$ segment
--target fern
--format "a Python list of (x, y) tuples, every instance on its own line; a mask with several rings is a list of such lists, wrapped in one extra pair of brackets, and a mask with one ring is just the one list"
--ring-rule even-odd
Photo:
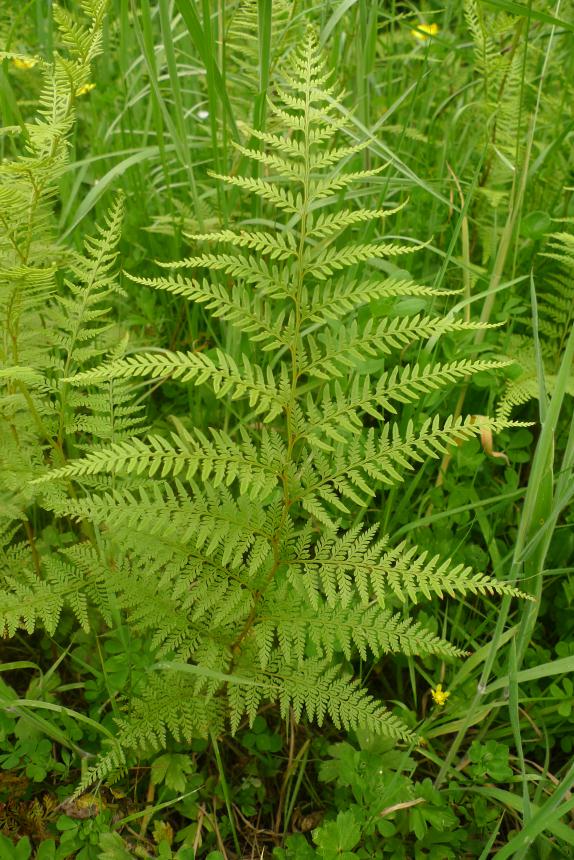
[[(4, 335), (0, 351), (0, 372), (3, 385), (0, 408), (3, 419), (0, 446), (12, 468), (3, 469), (3, 474), (18, 473), (22, 488), (42, 462), (41, 450), (36, 441), (39, 433), (43, 444), (50, 444), (56, 453), (61, 446), (62, 436), (55, 428), (57, 421), (54, 384), (62, 352), (69, 352), (68, 371), (75, 369), (72, 352), (80, 347), (78, 341), (80, 319), (72, 321), (72, 297), (58, 301), (56, 276), (59, 266), (71, 266), (74, 279), (84, 279), (89, 292), (88, 282), (100, 264), (94, 247), (94, 259), (82, 272), (79, 258), (66, 252), (56, 243), (52, 206), (58, 190), (58, 181), (67, 162), (69, 135), (74, 123), (77, 92), (89, 81), (91, 61), (99, 54), (105, 4), (99, 0), (90, 0), (84, 4), (88, 23), (73, 22), (62, 9), (55, 13), (62, 26), (62, 36), (70, 51), (67, 57), (56, 53), (53, 65), (43, 64), (44, 82), (40, 97), (40, 108), (35, 121), (24, 124), (21, 153), (11, 160), (7, 158), (0, 164), (0, 311)], [(59, 341), (52, 328), (55, 308), (59, 301), (67, 303), (60, 307), (59, 320), (66, 318)], [(30, 498), (29, 489), (20, 493), (23, 506)]]
[[(556, 377), (564, 351), (567, 339), (574, 323), (574, 233), (562, 231), (551, 235), (541, 256), (552, 262), (540, 267), (536, 281), (543, 284), (537, 303), (537, 321), (541, 355), (544, 367), (544, 379), (547, 390), (552, 395), (556, 382)], [(540, 384), (537, 360), (532, 335), (528, 334), (517, 334), (512, 337), (512, 352), (518, 372), (509, 379), (504, 394), (499, 403), (497, 414), (500, 420), (506, 421), (514, 408), (540, 396)], [(567, 393), (574, 397), (574, 372), (571, 373), (566, 386)], [(531, 320), (518, 320), (529, 331), (532, 326)]]
[(523, 97), (522, 87), (525, 56), (523, 43), (518, 37), (521, 25), (521, 20), (499, 12), (487, 12), (478, 0), (465, 0), (465, 15), (474, 46), (475, 69), (480, 83), (477, 114), (481, 120), (478, 143), (481, 153), (486, 152), (482, 165), (476, 207), (476, 221), (482, 247), (482, 264), (487, 263), (497, 246), (500, 227), (497, 221), (497, 213), (508, 202), (512, 184), (522, 156), (524, 138), (520, 122)]
[[(200, 249), (183, 261), (163, 265), (169, 274), (135, 281), (198, 303), (238, 332), (250, 346), (234, 355), (218, 347), (205, 352), (143, 351), (113, 355), (94, 367), (93, 336), (105, 324), (95, 302), (114, 290), (115, 208), (99, 240), (91, 241), (64, 303), (68, 334), (60, 339), (60, 383), (66, 392), (83, 391), (79, 401), (66, 393), (65, 427), (83, 429), (72, 411), (75, 403), (100, 402), (102, 386), (128, 385), (135, 379), (171, 380), (210, 387), (216, 398), (236, 400), (238, 422), (204, 432), (181, 419), (170, 436), (129, 437), (129, 426), (81, 459), (51, 457), (54, 469), (37, 475), (33, 486), (51, 512), (97, 530), (98, 542), (82, 541), (50, 563), (35, 582), (24, 576), (6, 583), (9, 606), (1, 621), (8, 632), (40, 623), (52, 630), (65, 604), (85, 626), (91, 604), (109, 618), (109, 593), (136, 635), (145, 636), (160, 659), (145, 691), (130, 698), (113, 747), (87, 775), (82, 785), (125, 768), (131, 750), (142, 752), (165, 744), (168, 733), (181, 740), (253, 719), (263, 701), (277, 701), (282, 712), (350, 728), (365, 726), (398, 739), (413, 740), (412, 731), (353, 679), (349, 663), (355, 654), (378, 659), (387, 654), (458, 656), (462, 650), (426, 630), (407, 609), (432, 595), (519, 594), (514, 587), (404, 544), (395, 546), (366, 521), (367, 505), (414, 468), (484, 429), (475, 420), (427, 416), (419, 405), (425, 394), (502, 364), (482, 359), (400, 365), (397, 356), (425, 338), (476, 329), (478, 324), (428, 314), (362, 322), (357, 309), (374, 298), (431, 297), (441, 293), (411, 281), (380, 276), (371, 261), (419, 251), (424, 245), (380, 240), (356, 242), (346, 234), (357, 225), (386, 218), (389, 212), (332, 208), (334, 195), (379, 171), (342, 172), (343, 163), (362, 148), (338, 143), (343, 128), (329, 74), (311, 33), (287, 66), (272, 105), (273, 133), (252, 133), (266, 148), (239, 150), (269, 173), (265, 178), (233, 176), (222, 180), (250, 192), (272, 209), (265, 231), (223, 230), (189, 238)], [(364, 372), (364, 360), (384, 355), (390, 363), (376, 382)], [(70, 337), (70, 324), (83, 297), (82, 339)], [(95, 291), (87, 286), (99, 249), (103, 260)], [(410, 421), (400, 414), (403, 403), (419, 407)]]
[(3, 564), (0, 576), (0, 627), (9, 636), (21, 627), (31, 632), (39, 623), (53, 633), (63, 610), (71, 610), (81, 627), (88, 628), (88, 606), (97, 606), (104, 618), (110, 621), (108, 586), (104, 575), (105, 565), (95, 548), (84, 540), (90, 528), (85, 523), (67, 549), (47, 548), (41, 538), (46, 519), (40, 501), (46, 509), (66, 499), (72, 490), (68, 482), (61, 489), (39, 483), (50, 467), (64, 468), (68, 457), (76, 457), (97, 440), (117, 442), (143, 427), (142, 409), (134, 405), (131, 385), (111, 380), (89, 389), (72, 388), (63, 378), (94, 365), (110, 352), (119, 359), (125, 347), (112, 318), (110, 305), (120, 291), (117, 275), (117, 258), (124, 204), (118, 196), (97, 236), (86, 238), (83, 253), (69, 250), (57, 243), (53, 205), (57, 197), (59, 179), (66, 164), (78, 93), (89, 81), (92, 62), (100, 52), (105, 3), (89, 0), (81, 5), (86, 17), (79, 21), (60, 8), (55, 13), (66, 55), (55, 53), (53, 64), (44, 64), (40, 108), (35, 120), (23, 124), (21, 149), (0, 163), (0, 307), (3, 335), (0, 347), (0, 537)]

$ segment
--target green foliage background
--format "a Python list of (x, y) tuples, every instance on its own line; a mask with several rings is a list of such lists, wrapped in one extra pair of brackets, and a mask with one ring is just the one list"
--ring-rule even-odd
[(463, 4), (243, 2), (226, 4), (87, 0), (50, 9), (40, 1), (2, 8), (0, 215), (0, 486), (2, 673), (0, 677), (0, 856), (25, 858), (228, 857), (571, 857), (574, 635), (572, 622), (573, 362), (574, 254), (571, 102), (574, 18), (569, 7), (470, 0)]

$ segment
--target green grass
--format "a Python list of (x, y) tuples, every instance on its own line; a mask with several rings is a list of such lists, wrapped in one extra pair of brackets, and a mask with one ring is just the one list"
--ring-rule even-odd
[[(421, 464), (400, 488), (380, 491), (365, 518), (386, 533), (514, 584), (534, 600), (466, 598), (428, 601), (417, 610), (428, 627), (471, 653), (461, 662), (415, 657), (352, 663), (369, 688), (421, 735), (424, 744), (396, 748), (372, 737), (281, 720), (277, 708), (265, 707), (252, 728), (243, 722), (237, 734), (168, 745), (169, 764), (154, 783), (154, 754), (132, 762), (115, 787), (94, 786), (97, 800), (84, 818), (80, 800), (57, 806), (73, 792), (86, 768), (113, 737), (122, 695), (136, 689), (157, 662), (149, 641), (131, 635), (117, 607), (111, 624), (83, 632), (66, 616), (55, 633), (19, 634), (3, 642), (0, 693), (0, 856), (118, 860), (128, 857), (277, 858), (288, 860), (351, 858), (551, 858), (572, 856), (574, 713), (574, 545), (572, 503), (574, 483), (574, 331), (559, 355), (548, 355), (542, 312), (553, 264), (541, 256), (550, 233), (573, 230), (574, 13), (567, 3), (477, 1), (477, 21), (495, 29), (492, 66), (483, 76), (462, 2), (326, 2), (111, 0), (104, 40), (93, 78), (96, 87), (78, 102), (69, 164), (60, 180), (57, 214), (61, 247), (79, 249), (120, 189), (127, 199), (120, 263), (127, 273), (153, 277), (157, 262), (191, 254), (185, 234), (234, 227), (268, 228), (264, 209), (213, 178), (211, 173), (264, 175), (233, 146), (238, 140), (255, 149), (259, 141), (245, 138), (245, 125), (272, 131), (267, 105), (281, 60), (296, 48), (311, 24), (346, 93), (341, 111), (351, 122), (350, 142), (369, 140), (362, 153), (349, 157), (350, 170), (387, 167), (344, 200), (358, 208), (404, 207), (383, 227), (387, 241), (426, 242), (428, 247), (403, 259), (418, 283), (458, 292), (447, 306), (436, 296), (434, 309), (500, 325), (464, 339), (430, 339), (415, 357), (421, 364), (479, 355), (516, 358), (516, 334), (529, 338), (538, 396), (518, 404), (511, 415), (524, 426), (503, 429), (493, 440), (494, 458), (477, 438)], [(236, 359), (254, 352), (248, 338), (194, 306), (123, 279), (124, 294), (113, 299), (120, 328), (130, 333), (129, 349), (210, 350), (219, 346)], [(175, 424), (250, 428), (259, 418), (229, 399), (222, 419), (219, 403), (206, 389), (183, 389), (169, 382), (140, 388), (152, 431), (167, 433)], [(11, 0), (0, 12), (0, 38), (5, 49), (49, 58), (58, 38), (44, 0), (19, 6)], [(425, 408), (444, 414), (494, 415), (513, 367), (426, 395)], [(0, 108), (3, 126), (20, 126), (37, 108), (38, 77), (5, 59), (0, 70)], [(65, 546), (67, 527), (32, 521), (28, 528), (40, 546)], [(377, 301), (357, 311), (358, 320), (383, 319), (391, 306)], [(16, 140), (10, 131), (0, 137), (1, 158), (13, 158)], [(375, 379), (389, 366), (377, 356), (362, 369)], [(439, 682), (450, 694), (444, 706), (433, 705), (430, 692)], [(412, 31), (422, 23), (439, 27), (432, 38), (416, 39)], [(366, 243), (382, 232), (378, 223), (353, 235)], [(417, 299), (401, 300), (400, 316), (418, 312)], [(399, 274), (402, 262), (372, 264), (385, 272)], [(417, 414), (408, 406), (400, 413), (403, 426)]]

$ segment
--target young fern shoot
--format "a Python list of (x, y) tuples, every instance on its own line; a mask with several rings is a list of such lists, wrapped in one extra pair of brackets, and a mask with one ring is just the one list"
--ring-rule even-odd
[(389, 212), (333, 205), (340, 192), (372, 177), (379, 171), (343, 172), (344, 163), (362, 147), (336, 143), (345, 125), (335, 103), (337, 95), (312, 33), (289, 63), (270, 109), (274, 131), (249, 130), (262, 149), (238, 147), (242, 155), (263, 165), (265, 176), (219, 176), (217, 180), (261, 198), (275, 229), (226, 230), (188, 237), (199, 249), (184, 261), (166, 264), (165, 276), (131, 280), (200, 304), (250, 340), (250, 352), (238, 358), (218, 348), (203, 352), (137, 352), (70, 377), (71, 386), (144, 377), (210, 386), (217, 398), (243, 402), (245, 420), (230, 428), (213, 427), (208, 435), (179, 421), (170, 438), (126, 439), (51, 472), (53, 482), (112, 472), (118, 479), (115, 489), (60, 503), (60, 513), (88, 519), (99, 532), (109, 564), (107, 580), (134, 631), (149, 637), (160, 662), (120, 723), (117, 743), (86, 780), (102, 777), (126, 761), (126, 751), (164, 745), (167, 731), (179, 739), (221, 729), (227, 718), (235, 731), (245, 714), (252, 721), (263, 701), (278, 701), (281, 711), (348, 728), (366, 727), (398, 739), (412, 739), (410, 729), (362, 687), (348, 669), (354, 654), (377, 659), (386, 653), (455, 656), (463, 652), (419, 624), (407, 609), (432, 594), (518, 594), (509, 585), (391, 539), (364, 521), (379, 488), (397, 485), (415, 466), (482, 431), (473, 419), (430, 418), (400, 423), (396, 414), (404, 404), (415, 404), (430, 390), (444, 388), (500, 363), (480, 358), (440, 364), (393, 366), (373, 382), (359, 367), (370, 356), (391, 356), (419, 339), (474, 329), (481, 324), (427, 314), (359, 323), (356, 309), (375, 299), (442, 294), (437, 290), (367, 269), (362, 264), (411, 252), (417, 246), (386, 241), (345, 242), (345, 228), (386, 218)]
[[(71, 269), (73, 278), (82, 281), (90, 269), (91, 287), (102, 288), (98, 281), (99, 261), (72, 254), (58, 239), (53, 206), (58, 197), (58, 184), (69, 158), (69, 139), (75, 123), (77, 99), (90, 87), (91, 65), (100, 52), (106, 0), (84, 0), (79, 21), (62, 8), (53, 9), (66, 53), (54, 52), (52, 63), (10, 52), (0, 52), (0, 58), (26, 70), (38, 65), (43, 80), (36, 117), (11, 130), (11, 145), (4, 148), (0, 169), (0, 553), (3, 563), (0, 573), (0, 628), (12, 634), (19, 625), (31, 630), (38, 619), (54, 627), (61, 604), (47, 586), (33, 529), (41, 526), (41, 515), (36, 507), (41, 490), (32, 482), (46, 471), (48, 451), (50, 464), (62, 466), (68, 454), (78, 456), (73, 441), (72, 414), (66, 405), (62, 377), (88, 367), (83, 313), (95, 299), (87, 282), (70, 287), (74, 297), (59, 296), (58, 270)], [(108, 349), (91, 354), (101, 359)]]

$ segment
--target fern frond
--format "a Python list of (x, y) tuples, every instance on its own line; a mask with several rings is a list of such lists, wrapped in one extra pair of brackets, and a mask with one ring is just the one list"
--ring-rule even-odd
[(289, 707), (293, 708), (296, 718), (300, 720), (305, 709), (309, 719), (315, 720), (320, 726), (327, 715), (337, 728), (349, 731), (364, 728), (389, 737), (409, 741), (417, 740), (412, 732), (407, 729), (402, 721), (393, 715), (362, 688), (358, 680), (352, 679), (326, 660), (305, 660), (303, 665), (295, 664), (291, 669), (281, 666), (281, 681), (271, 686), (270, 697), (278, 698), (284, 717), (289, 713)]
[[(574, 321), (574, 234), (567, 232), (559, 232), (551, 235), (540, 256), (553, 262), (541, 268), (536, 278), (544, 283), (544, 291), (538, 296), (538, 326), (540, 338), (540, 346), (545, 372), (545, 387), (551, 395), (554, 390), (557, 380), (557, 373)], [(497, 410), (497, 419), (504, 421), (509, 419), (513, 409), (540, 397), (539, 360), (535, 352), (531, 336), (516, 335), (511, 340), (513, 360), (521, 369), (519, 375), (509, 379)], [(574, 397), (574, 369), (566, 382), (566, 392)], [(520, 320), (530, 330), (532, 320)]]
[(192, 235), (186, 234), (188, 240), (200, 242), (225, 242), (238, 247), (245, 247), (266, 254), (272, 259), (284, 260), (297, 256), (296, 237), (292, 233), (276, 234), (263, 231), (242, 231), (237, 233), (231, 230), (224, 230), (218, 232)]
[(407, 203), (391, 209), (372, 210), (362, 209), (343, 209), (333, 213), (327, 213), (320, 211), (316, 218), (311, 219), (310, 224), (312, 225), (307, 234), (308, 238), (328, 239), (334, 236), (344, 229), (357, 224), (370, 222), (384, 219), (399, 212)]
[(251, 406), (256, 408), (257, 413), (265, 413), (267, 422), (271, 420), (283, 409), (284, 399), (279, 390), (270, 367), (265, 375), (259, 366), (252, 366), (247, 357), (243, 356), (243, 369), (239, 369), (232, 357), (217, 349), (217, 363), (203, 353), (168, 352), (140, 354), (124, 358), (91, 371), (85, 371), (66, 380), (74, 385), (110, 379), (132, 378), (142, 376), (158, 379), (171, 378), (200, 385), (205, 382), (210, 382), (217, 397), (221, 398), (230, 393), (233, 399), (247, 397)]
[(445, 592), (453, 598), (457, 594), (475, 594), (506, 595), (524, 598), (525, 594), (512, 584), (472, 571), (471, 567), (453, 563), (450, 559), (442, 560), (437, 556), (430, 558), (427, 551), (422, 552), (415, 546), (409, 548), (405, 542), (384, 552), (380, 559), (380, 567), (372, 572), (372, 587), (379, 600), (383, 599), (388, 588), (401, 600), (409, 599), (417, 603), (421, 595), (428, 600), (434, 594), (441, 598)]
[(319, 179), (311, 181), (309, 192), (309, 202), (313, 203), (317, 201), (326, 199), (358, 182), (361, 182), (372, 178), (378, 175), (381, 171), (385, 169), (386, 165), (380, 167), (371, 169), (346, 173), (332, 178)]
[(228, 490), (222, 487), (215, 491), (208, 484), (203, 491), (194, 483), (188, 486), (175, 479), (176, 492), (164, 482), (156, 481), (142, 487), (116, 489), (81, 499), (55, 499), (53, 509), (60, 516), (68, 516), (77, 520), (88, 519), (96, 524), (105, 524), (118, 529), (127, 540), (141, 544), (142, 550), (148, 546), (142, 536), (153, 535), (155, 543), (159, 535), (172, 544), (174, 551), (187, 552), (187, 545), (193, 537), (195, 548), (209, 547), (211, 555), (222, 546), (235, 567), (242, 563), (244, 550), (249, 548), (259, 536), (271, 541), (273, 535), (266, 522), (265, 511), (244, 495), (236, 502)]
[(229, 289), (220, 284), (203, 279), (201, 282), (175, 274), (172, 278), (146, 278), (127, 275), (134, 282), (176, 295), (180, 295), (188, 301), (204, 304), (214, 317), (227, 321), (243, 332), (249, 333), (253, 341), (264, 344), (263, 348), (267, 350), (287, 345), (289, 341), (289, 332), (293, 325), (285, 322), (286, 310), (273, 314), (271, 307), (265, 304), (259, 296), (248, 297), (242, 289), (236, 285)]
[(345, 431), (353, 433), (362, 428), (361, 411), (378, 420), (384, 420), (384, 411), (397, 414), (397, 404), (404, 404), (418, 400), (427, 392), (449, 386), (476, 373), (502, 368), (509, 365), (511, 361), (463, 360), (446, 364), (428, 365), (424, 367), (405, 365), (402, 369), (398, 366), (380, 375), (374, 387), (368, 375), (364, 377), (356, 376), (345, 389), (338, 381), (323, 388), (321, 403), (316, 402), (313, 396), (308, 395), (306, 406), (307, 418), (303, 433), (316, 435), (325, 442), (325, 436), (337, 442), (346, 442)]
[(308, 375), (326, 379), (343, 376), (343, 368), (353, 367), (368, 356), (380, 354), (388, 354), (394, 349), (402, 349), (412, 342), (432, 335), (437, 336), (448, 333), (484, 329), (490, 326), (483, 324), (445, 318), (422, 317), (418, 315), (413, 317), (383, 319), (376, 327), (370, 319), (362, 330), (353, 322), (335, 334), (328, 330), (320, 336), (321, 342), (311, 333), (306, 339), (306, 354), (300, 366), (300, 372)]
[[(226, 11), (225, 19), (230, 22), (225, 37), (227, 52), (226, 68), (227, 85), (235, 116), (250, 121), (253, 117), (258, 118), (258, 101), (261, 97), (257, 76), (252, 73), (260, 61), (260, 11), (256, 0), (241, 0)], [(282, 58), (291, 52), (292, 48), (300, 41), (302, 33), (302, 19), (294, 14), (290, 0), (276, 0), (269, 9), (270, 39), (269, 68), (273, 69)], [(255, 137), (253, 130), (247, 127), (246, 132), (247, 137)], [(242, 130), (244, 123), (240, 119), (237, 124)]]
[(328, 605), (332, 607), (355, 605), (355, 590), (364, 606), (374, 597), (382, 608), (395, 597), (404, 602), (418, 603), (422, 597), (429, 600), (434, 595), (442, 598), (445, 592), (454, 597), (456, 593), (520, 595), (519, 590), (507, 583), (474, 572), (468, 567), (421, 552), (416, 546), (408, 548), (406, 541), (392, 548), (388, 535), (376, 540), (377, 527), (365, 529), (357, 526), (339, 535), (327, 535), (314, 544), (310, 543), (299, 548), (298, 553), (289, 558), (290, 568), (289, 576), (294, 585), (302, 589), (313, 606), (317, 606), (321, 594), (325, 595)]
[(411, 253), (422, 248), (425, 244), (400, 245), (396, 243), (372, 243), (364, 244), (359, 243), (348, 245), (339, 251), (328, 248), (324, 248), (318, 251), (310, 245), (303, 257), (304, 270), (319, 280), (323, 280), (338, 271), (368, 260), (382, 258), (399, 256), (404, 254)]
[(95, 766), (88, 768), (75, 794), (81, 793), (96, 780), (108, 778), (111, 773), (124, 770), (129, 753), (147, 754), (166, 746), (168, 733), (182, 742), (190, 743), (193, 737), (208, 736), (210, 731), (219, 732), (223, 726), (223, 721), (220, 702), (216, 699), (196, 696), (194, 683), (183, 676), (173, 672), (149, 672), (147, 685), (140, 695), (129, 700), (129, 713), (116, 719), (117, 734), (109, 752), (100, 759)]
[(477, 116), (480, 121), (479, 131), (481, 152), (486, 147), (488, 153), (483, 165), (476, 206), (476, 220), (482, 245), (482, 262), (486, 263), (494, 251), (498, 231), (496, 213), (499, 206), (507, 202), (526, 137), (521, 131), (521, 117), (523, 113), (524, 74), (529, 57), (521, 40), (517, 39), (517, 18), (483, 10), (476, 0), (465, 0), (464, 8), (466, 20), (474, 45), (474, 61), (481, 85), (477, 102)]
[(245, 147), (234, 141), (234, 147), (244, 156), (254, 161), (261, 163), (272, 170), (296, 183), (305, 183), (305, 170), (304, 165), (291, 159), (285, 158), (279, 155)]
[(259, 178), (222, 175), (214, 172), (210, 172), (210, 176), (226, 184), (240, 188), (254, 194), (262, 199), (275, 205), (279, 210), (294, 214), (299, 212), (295, 196), (290, 190), (284, 189), (269, 181)]
[(54, 632), (58, 623), (64, 603), (63, 596), (60, 589), (52, 587), (49, 583), (36, 581), (35, 576), (31, 569), (26, 573), (21, 570), (18, 581), (9, 579), (5, 584), (5, 588), (0, 593), (0, 628), (3, 636), (13, 637), (19, 629), (23, 629), (29, 634), (33, 633), (37, 626), (41, 625), (50, 633)]
[[(386, 488), (398, 485), (409, 471), (494, 425), (482, 419), (429, 416), (423, 396), (504, 364), (475, 357), (438, 364), (406, 364), (397, 353), (424, 339), (474, 332), (485, 326), (427, 312), (408, 317), (393, 312), (406, 295), (427, 299), (447, 294), (404, 277), (379, 276), (377, 260), (422, 249), (423, 244), (382, 237), (360, 242), (360, 225), (384, 222), (393, 209), (330, 209), (342, 190), (375, 177), (383, 167), (356, 170), (359, 150), (337, 107), (337, 89), (311, 32), (272, 88), (268, 131), (245, 129), (245, 143), (238, 146), (237, 171), (248, 162), (267, 177), (234, 175), (220, 180), (259, 199), (267, 208), (254, 229), (217, 228), (187, 235), (194, 244), (217, 243), (210, 251), (192, 250), (187, 259), (159, 264), (172, 270), (157, 278), (131, 278), (136, 282), (195, 303), (249, 337), (250, 352), (243, 352), (244, 338), (229, 338), (226, 351), (208, 343), (206, 351), (127, 351), (126, 342), (98, 358), (99, 341), (109, 339), (105, 307), (118, 287), (115, 272), (119, 215), (78, 259), (72, 255), (66, 296), (57, 306), (64, 321), (52, 350), (50, 369), (10, 358), (5, 377), (14, 387), (4, 408), (18, 410), (30, 395), (42, 400), (45, 385), (63, 410), (51, 409), (48, 441), (62, 424), (76, 433), (96, 428), (112, 442), (68, 462), (56, 444), (48, 475), (45, 448), (38, 445), (41, 469), (22, 464), (29, 492), (37, 493), (45, 509), (98, 534), (97, 544), (86, 537), (57, 555), (37, 576), (25, 554), (22, 574), (6, 587), (10, 603), (5, 627), (54, 625), (63, 608), (71, 609), (80, 625), (87, 625), (90, 605), (100, 605), (109, 619), (108, 591), (130, 630), (178, 670), (151, 672), (144, 689), (136, 690), (117, 726), (117, 741), (83, 783), (122, 770), (134, 755), (164, 746), (169, 735), (181, 742), (255, 718), (263, 702), (277, 702), (282, 712), (351, 729), (365, 727), (398, 740), (414, 741), (413, 733), (350, 675), (352, 660), (396, 653), (457, 657), (462, 650), (423, 628), (412, 611), (413, 604), (437, 595), (518, 594), (516, 588), (402, 543), (394, 548), (390, 537), (378, 538), (365, 509), (376, 493), (387, 504)], [(225, 397), (235, 401), (225, 420), (207, 432), (173, 416), (174, 433), (139, 437), (139, 413), (130, 401), (131, 381), (142, 378), (208, 386), (219, 402)], [(117, 387), (118, 421), (104, 426), (100, 409)], [(357, 307), (384, 299), (389, 313), (365, 322)], [(357, 364), (385, 356), (385, 371), (374, 381)], [(403, 404), (417, 404), (415, 421), (399, 414)], [(70, 28), (69, 42), (84, 40), (84, 30)], [(81, 437), (70, 450), (83, 450)], [(350, 514), (356, 526), (344, 530)], [(20, 264), (11, 257), (6, 271)]]
[[(271, 631), (275, 632), (282, 656), (287, 661), (295, 660), (300, 664), (304, 664), (306, 647), (311, 643), (318, 657), (331, 660), (336, 650), (342, 650), (349, 661), (356, 651), (365, 661), (371, 655), (377, 658), (390, 653), (400, 653), (410, 655), (425, 655), (434, 654), (444, 657), (461, 657), (464, 652), (432, 633), (411, 619), (376, 606), (348, 608), (323, 606), (311, 607), (307, 604), (296, 602), (288, 613), (281, 607), (274, 615), (272, 607), (265, 606), (262, 610), (261, 621), (267, 640)], [(261, 655), (263, 668), (267, 665), (266, 644)], [(257, 639), (258, 629), (256, 625), (253, 632)]]
[(301, 495), (301, 500), (304, 505), (313, 499), (335, 505), (339, 510), (348, 512), (347, 506), (341, 499), (346, 499), (362, 507), (374, 495), (373, 482), (391, 486), (404, 480), (401, 469), (413, 470), (413, 463), (422, 463), (427, 457), (436, 458), (445, 453), (450, 445), (462, 442), (480, 433), (485, 424), (475, 421), (473, 416), (464, 419), (448, 417), (441, 426), (439, 415), (426, 420), (417, 432), (411, 419), (403, 435), (396, 424), (385, 424), (378, 438), (374, 430), (354, 436), (343, 444), (336, 445), (329, 460), (315, 452), (311, 475)]
[(319, 323), (343, 317), (356, 307), (378, 299), (412, 296), (427, 297), (449, 295), (453, 292), (415, 284), (412, 280), (401, 280), (391, 277), (382, 279), (370, 278), (355, 280), (344, 276), (324, 283), (320, 292), (315, 291), (309, 292), (302, 290), (302, 304), (305, 318)]
[(92, 451), (81, 459), (54, 470), (38, 481), (69, 478), (75, 479), (104, 472), (118, 474), (157, 475), (163, 479), (171, 475), (190, 481), (199, 470), (203, 481), (211, 480), (212, 486), (217, 487), (222, 481), (228, 486), (237, 479), (242, 494), (246, 493), (255, 498), (265, 499), (276, 485), (277, 475), (284, 461), (284, 452), (282, 444), (276, 433), (263, 439), (263, 450), (272, 453), (273, 460), (263, 460), (245, 433), (241, 444), (237, 444), (223, 431), (211, 429), (211, 440), (200, 432), (179, 434), (173, 433), (170, 441), (158, 436), (149, 437), (145, 442), (138, 439), (117, 443), (101, 451)]
[(263, 294), (284, 296), (291, 294), (289, 263), (280, 269), (277, 263), (270, 265), (265, 261), (254, 256), (247, 257), (229, 254), (214, 255), (204, 254), (199, 256), (187, 258), (181, 261), (159, 264), (164, 267), (173, 269), (186, 268), (206, 268), (216, 271), (221, 271), (254, 286)]

